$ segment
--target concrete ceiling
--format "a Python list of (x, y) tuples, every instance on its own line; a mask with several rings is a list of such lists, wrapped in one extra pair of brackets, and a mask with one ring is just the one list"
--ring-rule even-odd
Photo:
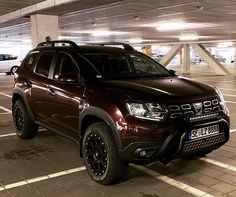
[[(116, 0), (79, 0), (77, 1), (72, 1), (68, 3), (38, 10), (30, 13), (52, 14), (59, 15), (59, 30), (62, 37), (74, 40), (81, 43), (85, 42), (104, 41), (139, 41), (145, 43), (156, 43), (179, 42), (179, 36), (184, 35), (197, 35), (200, 41), (204, 42), (212, 40), (236, 40), (236, 0), (200, 0), (196, 1), (192, 0), (127, 0), (120, 1)], [(0, 41), (8, 39), (17, 40), (26, 38), (30, 38), (30, 31), (29, 14), (24, 15), (6, 22), (0, 23)], [(14, 0), (9, 3), (9, 1), (0, 1), (1, 5), (0, 10), (1, 15), (5, 14), (42, 1), (20, 1)], [(104, 36), (100, 35), (95, 36), (91, 34), (98, 31), (111, 30), (111, 35)], [(170, 30), (165, 30), (165, 23), (173, 27), (177, 25), (180, 27)], [(155, 30), (158, 25), (162, 30)]]

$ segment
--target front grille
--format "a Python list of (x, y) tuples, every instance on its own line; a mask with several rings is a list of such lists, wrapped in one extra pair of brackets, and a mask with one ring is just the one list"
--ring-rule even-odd
[(184, 144), (183, 153), (194, 152), (199, 151), (199, 152), (203, 151), (207, 148), (224, 142), (225, 140), (225, 135), (224, 133), (220, 133), (214, 136), (200, 139), (190, 141), (186, 141)]
[(210, 99), (197, 102), (177, 104), (170, 104), (167, 106), (169, 113), (169, 118), (172, 119), (187, 118), (187, 120), (193, 121), (197, 120), (210, 118), (218, 116), (218, 113), (216, 112), (220, 112), (222, 109), (218, 98), (215, 97)]

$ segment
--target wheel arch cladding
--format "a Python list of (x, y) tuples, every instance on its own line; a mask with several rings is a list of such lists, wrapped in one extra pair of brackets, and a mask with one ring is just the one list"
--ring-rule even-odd
[(12, 103), (12, 109), (15, 103), (18, 99), (22, 99), (25, 105), (29, 115), (32, 121), (36, 120), (35, 119), (34, 116), (32, 112), (29, 104), (24, 93), (21, 89), (15, 89), (13, 90)]
[(102, 121), (106, 123), (110, 128), (112, 133), (111, 133), (115, 141), (118, 150), (120, 150), (122, 149), (122, 145), (120, 137), (119, 132), (116, 127), (116, 125), (112, 118), (107, 112), (100, 108), (96, 107), (89, 107), (85, 109), (84, 109), (80, 115), (79, 123), (80, 147), (80, 151), (81, 157), (83, 156), (82, 153), (82, 142), (84, 134), (89, 125), (90, 125), (93, 123)]

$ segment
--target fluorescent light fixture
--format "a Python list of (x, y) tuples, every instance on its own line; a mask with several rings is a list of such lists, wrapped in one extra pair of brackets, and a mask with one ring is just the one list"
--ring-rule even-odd
[(172, 22), (170, 23), (161, 23), (156, 26), (156, 29), (159, 31), (168, 31), (179, 30), (186, 29), (188, 27), (188, 23), (178, 22)]
[(157, 29), (155, 30), (162, 31), (168, 31), (183, 30), (194, 29), (207, 28), (217, 26), (217, 24), (209, 23), (189, 23), (182, 21), (173, 21), (167, 22), (169, 21), (165, 21), (158, 23), (154, 24), (150, 24), (144, 25), (143, 26), (149, 27), (153, 27)]
[(179, 40), (183, 41), (198, 40), (199, 38), (199, 36), (195, 33), (184, 33), (179, 36)]
[(233, 42), (221, 42), (223, 43), (219, 43), (217, 46), (217, 47), (222, 48), (226, 48), (231, 46), (235, 43)]
[(92, 31), (92, 36), (97, 37), (107, 36), (114, 35), (124, 35), (128, 33), (126, 32), (113, 31), (105, 30), (94, 30), (96, 31)]
[(23, 38), (22, 43), (31, 43), (33, 41), (30, 39), (24, 39)]
[(145, 41), (140, 38), (132, 38), (128, 40), (128, 42), (133, 43), (143, 43), (141, 42)]

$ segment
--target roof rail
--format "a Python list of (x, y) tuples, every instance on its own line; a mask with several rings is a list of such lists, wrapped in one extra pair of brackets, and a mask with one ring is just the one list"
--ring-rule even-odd
[(79, 47), (75, 42), (68, 40), (56, 40), (52, 41), (44, 42), (38, 44), (36, 48), (43, 47), (57, 47), (56, 44), (62, 44), (57, 46), (68, 46), (69, 44), (69, 47), (74, 47), (72, 48), (78, 49)]
[(134, 50), (134, 48), (130, 45), (125, 43), (119, 42), (106, 42), (102, 43), (90, 43), (87, 45), (91, 45), (106, 46), (110, 46), (113, 45), (111, 46), (115, 45), (113, 46), (117, 45), (115, 46), (119, 45), (123, 46), (125, 50)]

